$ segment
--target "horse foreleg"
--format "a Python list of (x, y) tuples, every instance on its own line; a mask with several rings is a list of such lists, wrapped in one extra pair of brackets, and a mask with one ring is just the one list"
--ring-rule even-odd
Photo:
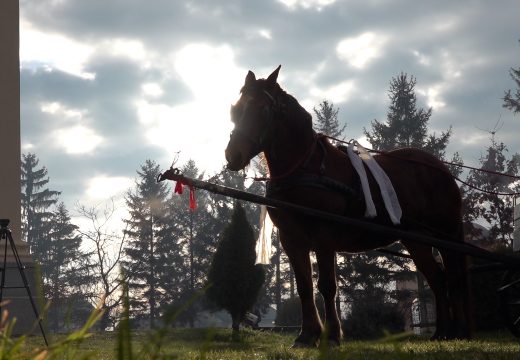
[(337, 293), (337, 285), (335, 267), (335, 252), (331, 250), (320, 250), (316, 252), (319, 270), (318, 288), (324, 299), (326, 321), (325, 326), (328, 332), (328, 336), (329, 344), (333, 346), (339, 346), (342, 335), (340, 320), (337, 313), (335, 300)]
[(316, 347), (323, 328), (316, 308), (313, 291), (312, 276), (312, 271), (309, 254), (309, 250), (300, 248), (296, 242), (292, 247), (292, 243), (287, 240), (281, 232), (280, 238), (289, 259), (295, 275), (297, 289), (301, 302), (302, 321), (300, 334), (295, 340), (293, 347)]

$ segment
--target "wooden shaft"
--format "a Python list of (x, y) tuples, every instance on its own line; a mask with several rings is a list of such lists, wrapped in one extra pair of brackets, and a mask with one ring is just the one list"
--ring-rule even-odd
[(257, 195), (223, 186), (191, 178), (185, 177), (175, 169), (170, 169), (158, 177), (158, 181), (168, 180), (179, 181), (187, 185), (221, 195), (262, 205), (279, 209), (293, 211), (318, 218), (323, 220), (350, 226), (354, 226), (368, 231), (386, 236), (393, 236), (397, 238), (457, 252), (472, 256), (502, 263), (511, 268), (520, 268), (520, 258), (511, 255), (499, 254), (468, 244), (443, 240), (416, 232), (408, 231), (377, 224), (363, 220), (351, 218), (275, 199)]

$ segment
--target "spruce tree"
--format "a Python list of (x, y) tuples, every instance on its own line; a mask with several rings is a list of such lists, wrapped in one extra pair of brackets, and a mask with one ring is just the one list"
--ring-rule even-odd
[(208, 298), (220, 308), (227, 310), (232, 318), (232, 327), (234, 332), (239, 331), (239, 325), (246, 313), (255, 303), (261, 286), (264, 280), (264, 272), (261, 265), (255, 265), (255, 241), (254, 232), (246, 217), (245, 211), (238, 201), (234, 207), (230, 223), (223, 231), (217, 250), (212, 261), (208, 276), (209, 287), (207, 293)]
[(123, 262), (125, 273), (128, 277), (128, 285), (132, 295), (130, 302), (132, 309), (143, 315), (148, 313), (151, 327), (155, 327), (155, 321), (159, 315), (158, 309), (162, 294), (159, 288), (157, 276), (161, 271), (163, 257), (158, 249), (163, 238), (166, 219), (166, 211), (165, 204), (167, 193), (166, 183), (158, 183), (156, 179), (160, 171), (159, 166), (153, 161), (147, 159), (138, 172), (138, 177), (135, 188), (127, 193), (126, 200), (130, 218), (125, 221), (127, 225), (126, 233), (128, 241), (125, 251), (127, 260)]
[[(374, 149), (384, 151), (405, 147), (419, 148), (428, 152), (441, 159), (445, 158), (445, 150), (448, 144), (451, 133), (451, 128), (439, 135), (429, 133), (428, 125), (432, 112), (432, 108), (426, 109), (417, 107), (417, 98), (415, 92), (416, 78), (405, 73), (391, 79), (389, 93), (390, 103), (386, 121), (382, 122), (374, 119), (371, 131), (364, 129), (365, 134)], [(372, 262), (374, 269), (381, 268), (380, 275), (372, 270), (370, 277), (376, 276), (383, 280), (380, 284), (385, 285), (398, 278), (407, 279), (413, 276), (408, 267), (408, 260), (391, 256), (390, 261), (394, 263), (394, 270), (399, 268), (399, 272), (384, 270), (385, 266), (380, 266), (381, 261)], [(386, 292), (394, 300), (402, 299), (407, 295), (396, 292)], [(459, 175), (461, 170), (453, 165), (450, 169), (454, 174)], [(462, 164), (460, 157), (455, 153), (452, 162)], [(419, 293), (420, 301), (423, 306), (427, 300), (423, 293)], [(394, 243), (393, 250), (402, 250), (402, 246)], [(419, 284), (422, 280), (421, 274), (416, 274)], [(421, 313), (422, 318), (427, 318), (427, 314)], [(356, 297), (354, 286), (352, 296)], [(377, 296), (377, 291), (371, 292)]]
[(52, 216), (52, 206), (57, 203), (60, 192), (47, 189), (48, 179), (46, 166), (38, 168), (39, 160), (34, 153), (22, 154), (21, 169), (21, 181), (22, 191), (21, 195), (22, 221), (22, 239), (28, 242), (31, 253), (34, 254), (36, 260), (39, 261), (46, 256), (48, 242), (46, 241), (51, 228), (50, 220)]
[(327, 100), (323, 100), (318, 106), (318, 108), (314, 107), (313, 110), (316, 116), (316, 119), (314, 125), (317, 131), (326, 135), (343, 140), (342, 136), (347, 124), (345, 124), (341, 128), (338, 120), (338, 116), (339, 108), (334, 108), (334, 104)]
[(509, 73), (517, 88), (513, 93), (511, 89), (505, 91), (503, 99), (503, 107), (513, 111), (513, 113), (520, 113), (520, 67), (516, 69), (511, 68)]
[[(201, 302), (194, 302), (196, 295), (203, 287), (205, 283), (211, 257), (215, 250), (214, 227), (215, 220), (210, 209), (210, 202), (208, 193), (204, 191), (195, 192), (196, 209), (190, 209), (189, 204), (190, 190), (186, 186), (181, 195), (172, 192), (171, 197), (167, 200), (168, 218), (166, 222), (167, 229), (165, 235), (169, 239), (160, 244), (159, 250), (164, 258), (164, 266), (159, 278), (161, 285), (166, 291), (162, 305), (168, 308), (185, 309), (175, 319), (176, 323), (194, 325), (195, 316), (202, 308)], [(198, 169), (194, 161), (190, 159), (181, 169), (182, 174), (191, 178), (202, 179), (203, 175)], [(192, 304), (187, 308), (185, 307), (188, 303)]]
[(451, 133), (451, 129), (449, 129), (438, 137), (434, 134), (428, 134), (428, 123), (432, 114), (432, 108), (427, 109), (417, 108), (417, 101), (415, 93), (416, 79), (412, 76), (408, 77), (407, 73), (402, 73), (398, 76), (391, 79), (389, 92), (390, 104), (386, 122), (381, 122), (377, 120), (372, 121), (372, 131), (364, 130), (365, 135), (375, 150), (390, 150), (401, 147), (411, 147), (424, 149), (440, 158), (444, 157), (446, 147), (448, 143)]
[(68, 212), (63, 203), (60, 203), (52, 215), (51, 222), (51, 229), (47, 238), (48, 245), (47, 247), (48, 251), (42, 261), (41, 271), (43, 280), (43, 288), (46, 299), (51, 301), (51, 307), (49, 317), (49, 324), (53, 329), (57, 331), (63, 328), (66, 322), (66, 314), (70, 310), (70, 298), (83, 298), (79, 294), (81, 285), (87, 280), (83, 277), (84, 271), (80, 266), (83, 255), (80, 248), (82, 240), (77, 232), (78, 227), (71, 223), (71, 219)]
[[(475, 217), (479, 217), (485, 220), (490, 226), (488, 240), (495, 246), (501, 244), (507, 246), (511, 245), (513, 234), (513, 201), (512, 196), (499, 196), (494, 193), (510, 193), (520, 191), (520, 186), (507, 177), (497, 175), (490, 173), (473, 170), (471, 170), (468, 177), (468, 182), (471, 184), (488, 192), (483, 192), (477, 191), (471, 192), (471, 197), (476, 213)], [(485, 153), (480, 160), (480, 169), (518, 176), (520, 171), (520, 154), (514, 154), (508, 159), (507, 154), (508, 148), (502, 143), (497, 143), (493, 137), (491, 143), (487, 148)]]

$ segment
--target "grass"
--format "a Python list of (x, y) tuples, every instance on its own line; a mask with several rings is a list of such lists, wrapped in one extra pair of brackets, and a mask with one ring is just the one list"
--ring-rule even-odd
[[(404, 335), (389, 337), (376, 341), (358, 341), (346, 342), (336, 349), (290, 349), (295, 334), (286, 335), (248, 330), (244, 330), (238, 339), (232, 338), (230, 329), (173, 329), (162, 337), (160, 349), (151, 349), (157, 333), (132, 332), (132, 353), (135, 359), (180, 359), (233, 360), (244, 359), (249, 360), (264, 359), (268, 360), (339, 359), (491, 359), (513, 359), (520, 358), (520, 342), (507, 333), (485, 334), (474, 340), (468, 341), (456, 341), (432, 342), (419, 337)], [(62, 357), (69, 359), (77, 359), (82, 358), (99, 360), (120, 358), (121, 359), (131, 359), (127, 356), (117, 356), (128, 352), (118, 352), (118, 333), (94, 333), (89, 337), (84, 339), (75, 347), (73, 357)], [(42, 337), (32, 336), (27, 338), (22, 349), (25, 354), (43, 345)], [(53, 342), (64, 342), (66, 335), (54, 337)], [(154, 350), (158, 350), (157, 354), (153, 355)]]
[[(69, 334), (52, 336), (49, 347), (45, 348), (42, 336), (27, 336), (15, 337), (11, 334), (16, 319), (10, 320), (5, 309), (0, 318), (0, 360), (45, 359), (96, 360), (171, 359), (194, 360), (284, 360), (389, 359), (486, 359), (501, 360), (520, 359), (520, 341), (508, 333), (502, 332), (483, 334), (471, 341), (452, 341), (432, 342), (420, 337), (407, 334), (389, 336), (376, 341), (351, 341), (342, 343), (340, 347), (332, 349), (321, 345), (319, 349), (290, 349), (295, 334), (281, 334), (248, 330), (242, 330), (238, 337), (232, 335), (231, 329), (173, 329), (167, 326), (148, 332), (130, 331), (128, 295), (128, 288), (125, 283), (123, 290), (123, 304), (118, 330), (114, 332), (90, 332), (92, 327), (102, 314), (98, 306), (81, 329)], [(171, 323), (178, 316), (178, 312), (164, 315), (166, 323)]]

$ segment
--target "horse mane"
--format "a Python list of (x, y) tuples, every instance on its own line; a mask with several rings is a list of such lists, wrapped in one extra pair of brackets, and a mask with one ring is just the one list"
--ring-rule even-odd
[(245, 85), (241, 88), (240, 93), (244, 94), (251, 91), (268, 91), (273, 97), (277, 99), (278, 104), (283, 110), (284, 114), (290, 118), (290, 120), (294, 120), (296, 125), (299, 120), (303, 126), (303, 129), (308, 129), (312, 130), (312, 116), (307, 110), (300, 105), (296, 98), (282, 89), (280, 85), (276, 82), (274, 89), (269, 89), (266, 79), (257, 79), (254, 84)]
[(282, 98), (282, 106), (285, 106), (287, 115), (291, 117), (296, 121), (301, 121), (306, 128), (312, 129), (312, 117), (310, 113), (302, 106), (300, 104), (295, 97), (288, 93), (279, 86), (279, 84), (276, 84), (277, 88), (278, 96)]

